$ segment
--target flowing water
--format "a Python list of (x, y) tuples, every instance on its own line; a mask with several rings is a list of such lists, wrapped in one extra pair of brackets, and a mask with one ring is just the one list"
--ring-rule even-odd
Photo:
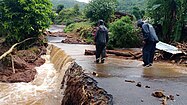
[[(62, 50), (57, 48), (52, 48), (50, 45), (49, 48), (51, 51), (52, 52), (48, 51), (49, 53), (42, 57), (47, 61), (42, 66), (38, 67), (36, 67), (37, 73), (36, 77), (35, 78), (32, 82), (26, 83), (0, 83), (0, 105), (61, 105), (61, 103), (63, 96), (63, 90), (59, 88), (61, 88), (61, 84), (65, 71), (71, 63), (72, 61), (71, 57), (65, 54)], [(50, 55), (51, 53), (51, 57)]]

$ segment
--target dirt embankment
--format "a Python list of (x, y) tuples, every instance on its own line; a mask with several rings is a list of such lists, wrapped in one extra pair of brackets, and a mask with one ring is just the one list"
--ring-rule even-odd
[(66, 39), (61, 41), (62, 43), (73, 44), (90, 44), (92, 43), (86, 42), (86, 39), (80, 37), (80, 35), (74, 33), (70, 33), (58, 32), (51, 32), (49, 31), (45, 33), (47, 35), (53, 37), (66, 37)]
[[(43, 46), (36, 46), (31, 48), (30, 48), (27, 50), (18, 50), (14, 49), (10, 56), (10, 54), (9, 54), (1, 60), (0, 61), (0, 81), (3, 82), (9, 82), (13, 83), (16, 82), (29, 82), (33, 80), (36, 74), (36, 72), (35, 67), (38, 66), (42, 65), (45, 61), (45, 60), (41, 58), (41, 54), (42, 55), (46, 53), (46, 48)], [(9, 50), (10, 47), (8, 47), (2, 43), (0, 43), (0, 55), (4, 54), (5, 52)]]
[(62, 87), (60, 87), (64, 89), (64, 97), (61, 105), (113, 105), (113, 97), (112, 95), (107, 93), (104, 89), (98, 87), (97, 85), (97, 81), (90, 77), (85, 74), (81, 66), (80, 66), (76, 63), (72, 63), (71, 67), (67, 70), (63, 79), (62, 83)]

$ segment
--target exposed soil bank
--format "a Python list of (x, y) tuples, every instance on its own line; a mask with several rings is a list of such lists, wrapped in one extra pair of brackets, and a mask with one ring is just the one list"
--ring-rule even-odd
[[(1, 60), (0, 63), (0, 81), (3, 82), (9, 82), (13, 83), (16, 82), (29, 82), (33, 80), (36, 74), (36, 72), (35, 67), (38, 66), (42, 65), (45, 61), (45, 60), (41, 58), (41, 54), (42, 55), (46, 53), (46, 48), (43, 46), (36, 46), (26, 50), (18, 50), (20, 51), (15, 50), (11, 53), (12, 57), (9, 55)], [(1, 55), (6, 52), (9, 48), (9, 47), (4, 46), (1, 42), (0, 44), (0, 50), (1, 48), (0, 55)], [(13, 73), (13, 72), (13, 67), (14, 65), (15, 73)], [(12, 59), (13, 61), (13, 66), (12, 63)]]
[(98, 87), (97, 85), (97, 81), (90, 77), (86, 75), (83, 71), (82, 67), (81, 67), (76, 63), (72, 63), (71, 67), (66, 71), (64, 78), (62, 82), (62, 88), (65, 88), (64, 95), (64, 97), (62, 101), (62, 105), (111, 105), (113, 104), (113, 100), (112, 95), (108, 94), (104, 89)]

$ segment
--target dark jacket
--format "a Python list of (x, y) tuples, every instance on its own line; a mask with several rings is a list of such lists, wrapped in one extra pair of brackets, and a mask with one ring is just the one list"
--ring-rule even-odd
[(151, 24), (145, 23), (142, 25), (143, 38), (146, 43), (157, 43), (159, 40), (156, 34), (155, 30)]
[(106, 44), (107, 43), (109, 38), (108, 34), (108, 30), (104, 25), (100, 25), (97, 30), (96, 33), (95, 40), (96, 44)]

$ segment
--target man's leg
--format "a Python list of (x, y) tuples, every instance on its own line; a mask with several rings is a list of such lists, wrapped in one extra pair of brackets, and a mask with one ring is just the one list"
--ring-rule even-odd
[(152, 64), (154, 59), (154, 56), (156, 48), (156, 43), (153, 43), (151, 46), (151, 52), (150, 50), (151, 54), (150, 52), (150, 58), (149, 62)]
[(99, 63), (101, 51), (101, 45), (100, 44), (96, 44), (96, 63)]
[(149, 64), (150, 62), (149, 63), (150, 55), (150, 46), (151, 45), (147, 44), (145, 46), (144, 44), (143, 51), (143, 62), (144, 62), (143, 66), (145, 66)]
[(104, 45), (102, 45), (102, 49), (101, 58), (101, 63), (104, 63), (106, 55), (106, 46)]

